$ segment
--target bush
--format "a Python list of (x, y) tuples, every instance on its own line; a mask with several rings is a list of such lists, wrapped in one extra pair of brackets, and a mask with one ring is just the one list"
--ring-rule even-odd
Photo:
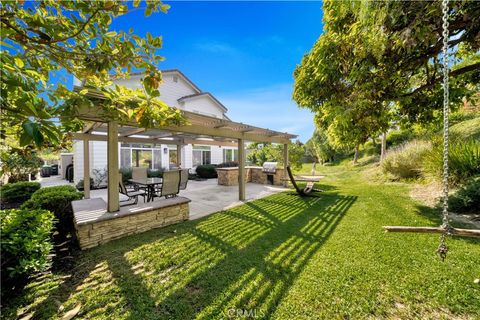
[[(457, 185), (468, 180), (472, 176), (480, 175), (480, 140), (474, 139), (458, 139), (450, 141), (449, 152), (449, 171), (450, 181), (452, 185)], [(440, 140), (436, 142), (434, 147), (425, 160), (424, 171), (429, 174), (436, 177), (441, 178), (443, 174), (443, 145)]]
[(410, 140), (414, 137), (414, 133), (410, 130), (393, 130), (395, 131), (390, 131), (387, 135), (387, 148), (389, 147), (393, 147), (398, 146), (405, 143)]
[(462, 213), (480, 213), (480, 177), (477, 177), (468, 181), (466, 184), (453, 195), (449, 197), (449, 207), (453, 212)]
[(8, 176), (8, 181), (12, 183), (20, 181), (28, 181), (29, 175), (36, 173), (42, 165), (42, 161), (35, 152), (31, 152), (17, 149), (14, 149), (7, 152), (3, 151), (0, 155), (1, 169), (1, 174)]
[(480, 117), (478, 117), (466, 121), (460, 122), (450, 127), (450, 132), (453, 137), (456, 137), (460, 139), (468, 139), (470, 138), (480, 140)]
[(224, 162), (217, 165), (217, 168), (221, 168), (234, 167), (238, 167), (238, 162), (234, 161), (230, 161), (228, 162)]
[(2, 205), (9, 204), (9, 205), (18, 204), (18, 205), (30, 199), (33, 193), (40, 189), (41, 185), (37, 182), (19, 182), (15, 183), (9, 183), (0, 187), (0, 197)]
[(40, 189), (32, 195), (31, 199), (24, 203), (21, 208), (24, 209), (45, 209), (51, 211), (55, 216), (57, 220), (57, 228), (60, 233), (65, 234), (73, 231), (73, 211), (70, 203), (75, 200), (79, 200), (83, 198), (83, 193), (77, 191), (75, 187), (71, 186), (55, 186)]
[[(84, 189), (84, 179), (81, 179), (76, 185), (76, 189), (77, 189), (81, 191), (85, 190)], [(90, 178), (90, 189), (94, 189), (94, 179), (92, 178)]]
[(163, 176), (163, 170), (161, 170), (153, 169), (155, 170), (149, 169), (147, 171), (147, 177), (152, 178), (162, 178)]
[(213, 165), (200, 165), (196, 167), (196, 172), (199, 177), (202, 178), (208, 179), (213, 178), (217, 178), (218, 176), (216, 171), (216, 167)]
[(53, 226), (53, 221), (54, 215), (50, 212), (46, 210), (35, 210), (12, 209), (8, 210), (0, 211), (1, 223), (1, 279), (3, 288), (10, 287), (10, 285), (17, 284), (28, 277), (32, 273), (41, 271), (47, 268), (49, 264), (48, 255), (53, 247), (50, 238)]
[(122, 175), (122, 180), (124, 184), (128, 184), (128, 180), (131, 179), (132, 179), (132, 171), (133, 171), (131, 167), (122, 167), (124, 168), (120, 168), (119, 171)]
[(422, 163), (426, 155), (431, 149), (431, 144), (426, 142), (413, 140), (413, 141), (405, 144), (395, 149), (390, 151), (385, 159), (382, 163), (382, 169), (385, 174), (391, 174), (397, 179), (406, 179), (417, 178), (422, 175)]

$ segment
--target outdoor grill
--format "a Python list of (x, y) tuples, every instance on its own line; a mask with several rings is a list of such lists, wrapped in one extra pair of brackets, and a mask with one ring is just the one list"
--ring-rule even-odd
[(277, 168), (277, 162), (264, 162), (262, 170), (267, 176), (267, 180), (269, 184), (273, 185), (274, 183), (274, 176), (276, 172)]

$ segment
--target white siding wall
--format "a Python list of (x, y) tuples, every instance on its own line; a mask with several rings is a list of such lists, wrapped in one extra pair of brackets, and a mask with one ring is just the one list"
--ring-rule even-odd
[(223, 162), (223, 148), (216, 146), (211, 146), (211, 163), (214, 164), (219, 164)]
[[(168, 105), (174, 107), (182, 109), (177, 100), (182, 97), (194, 94), (199, 92), (193, 88), (178, 74), (173, 72), (169, 73), (163, 73), (163, 82), (160, 87), (160, 92), (161, 94), (160, 99)], [(121, 79), (115, 80), (115, 83), (121, 85), (131, 88), (142, 88), (140, 81), (141, 76), (133, 76), (129, 79)], [(177, 82), (173, 81), (176, 77)]]
[[(168, 145), (162, 144), (161, 147), (161, 159), (162, 165), (161, 163), (162, 168), (167, 169), (168, 171), (169, 167), (169, 152)], [(165, 147), (167, 149), (167, 153), (165, 155), (164, 151)]]
[(76, 140), (74, 141), (73, 142), (73, 150), (74, 156), (73, 160), (74, 172), (74, 180), (76, 184), (79, 180), (83, 179), (83, 141)]
[(220, 106), (213, 101), (209, 96), (205, 95), (204, 96), (200, 96), (196, 98), (189, 99), (182, 102), (183, 106), (182, 109), (189, 111), (196, 112), (203, 114), (220, 118), (224, 118), (224, 113)]
[(182, 149), (182, 167), (185, 168), (192, 168), (192, 151), (193, 149), (191, 144), (187, 145), (185, 145)]
[[(92, 178), (92, 173), (91, 173), (93, 169), (107, 169), (107, 141), (90, 141), (89, 151), (90, 163), (90, 175)], [(84, 163), (83, 148), (83, 141), (79, 140), (75, 140), (73, 143), (74, 157), (73, 161), (74, 167), (74, 180), (76, 184), (83, 179), (84, 174), (83, 167)]]
[[(164, 83), (160, 87), (160, 92), (161, 94), (160, 99), (166, 103), (170, 106), (176, 107), (182, 109), (177, 100), (182, 97), (198, 93), (195, 89), (190, 86), (182, 77), (175, 73), (163, 73), (163, 79)], [(174, 82), (174, 78), (176, 78), (178, 82)]]
[[(91, 158), (90, 162), (91, 170), (94, 169), (107, 169), (107, 163), (108, 165), (107, 156), (107, 142), (105, 141), (92, 141), (90, 145), (90, 152)], [(119, 147), (120, 149), (120, 145), (119, 143)]]

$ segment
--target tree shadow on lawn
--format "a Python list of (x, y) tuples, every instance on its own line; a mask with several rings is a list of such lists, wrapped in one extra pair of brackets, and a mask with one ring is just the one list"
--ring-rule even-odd
[[(64, 313), (81, 304), (79, 316), (86, 318), (105, 315), (131, 319), (188, 319), (196, 317), (201, 319), (224, 318), (233, 315), (246, 314), (267, 317), (271, 315), (305, 266), (332, 233), (339, 222), (356, 200), (355, 196), (346, 196), (330, 192), (323, 193), (317, 198), (307, 198), (293, 197), (289, 191), (255, 201), (202, 219), (168, 227), (121, 239), (82, 253), (78, 264), (63, 283), (46, 291), (41, 302), (33, 304), (25, 310), (26, 314), (33, 312), (34, 318), (50, 318), (59, 313)], [(59, 311), (59, 305), (64, 305), (64, 311)], [(43, 285), (39, 281), (38, 289)]]

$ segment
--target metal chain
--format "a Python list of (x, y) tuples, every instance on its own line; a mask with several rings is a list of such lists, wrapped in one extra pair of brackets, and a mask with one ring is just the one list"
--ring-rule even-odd
[(448, 157), (449, 155), (449, 118), (448, 120), (449, 112), (449, 68), (448, 45), (449, 32), (448, 28), (449, 26), (448, 17), (449, 5), (448, 0), (443, 0), (442, 3), (443, 41), (443, 94), (444, 92), (443, 101), (443, 115), (444, 127), (443, 136), (444, 140), (443, 163), (443, 211), (442, 226), (445, 230), (440, 239), (440, 244), (437, 250), (437, 252), (441, 259), (444, 260), (448, 251), (448, 248), (446, 244), (446, 237), (450, 232), (448, 205), (449, 185)]

